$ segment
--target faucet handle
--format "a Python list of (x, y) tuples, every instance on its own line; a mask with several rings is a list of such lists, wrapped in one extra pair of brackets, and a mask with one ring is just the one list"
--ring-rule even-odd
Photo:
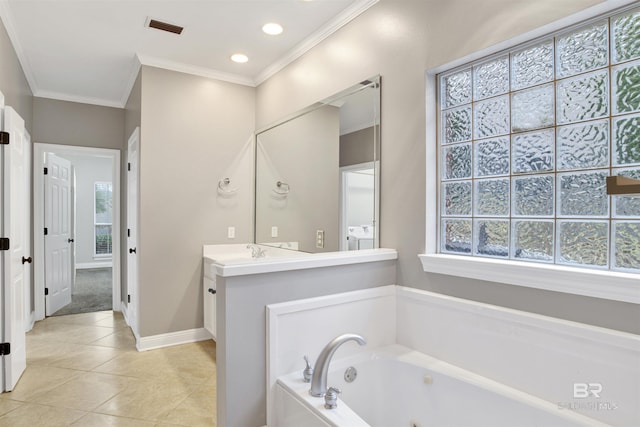
[(307, 383), (311, 382), (311, 379), (313, 375), (313, 369), (310, 365), (310, 363), (308, 358), (305, 354), (304, 358), (306, 365), (305, 369), (303, 370), (303, 374), (304, 382), (308, 382)]
[(337, 402), (338, 396), (341, 392), (341, 390), (337, 388), (333, 387), (330, 387), (327, 391), (324, 397), (325, 401), (324, 407), (327, 409), (335, 409), (337, 406)]

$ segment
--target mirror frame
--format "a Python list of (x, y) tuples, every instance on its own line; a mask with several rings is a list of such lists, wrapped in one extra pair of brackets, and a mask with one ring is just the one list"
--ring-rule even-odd
[(375, 121), (373, 125), (374, 173), (375, 177), (374, 182), (374, 239), (373, 248), (380, 248), (380, 197), (381, 193), (380, 189), (381, 155), (381, 91), (382, 75), (375, 75), (319, 101), (312, 104), (270, 124), (257, 130), (254, 134), (254, 168), (253, 227), (253, 243), (259, 244), (257, 241), (257, 217), (258, 213), (257, 208), (257, 198), (258, 178), (257, 174), (258, 154), (258, 136), (263, 133), (335, 102), (342, 98), (372, 87), (378, 90), (374, 105)]

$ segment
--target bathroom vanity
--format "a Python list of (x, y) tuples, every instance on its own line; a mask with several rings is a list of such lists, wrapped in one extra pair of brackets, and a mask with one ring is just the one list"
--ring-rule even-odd
[(313, 254), (259, 245), (264, 254), (258, 258), (252, 258), (252, 249), (245, 244), (235, 245), (209, 245), (203, 247), (204, 271), (203, 290), (205, 297), (205, 323), (216, 340), (217, 382), (217, 425), (236, 426), (261, 426), (266, 424), (266, 359), (268, 344), (266, 338), (266, 305), (306, 298), (324, 296), (347, 291), (390, 285), (395, 283), (397, 251), (390, 249), (376, 249), (356, 251), (317, 253)]

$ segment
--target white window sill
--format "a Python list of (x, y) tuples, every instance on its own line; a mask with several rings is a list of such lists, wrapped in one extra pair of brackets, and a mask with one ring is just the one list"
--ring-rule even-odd
[(640, 304), (640, 275), (636, 274), (578, 268), (556, 265), (517, 261), (442, 254), (419, 254), (425, 272), (435, 273), (495, 282), (599, 298)]

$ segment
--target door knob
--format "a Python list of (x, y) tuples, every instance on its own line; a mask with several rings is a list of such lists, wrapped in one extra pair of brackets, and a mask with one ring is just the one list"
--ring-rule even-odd
[(210, 288), (209, 287), (208, 292), (212, 294), (216, 294), (216, 290), (212, 289), (214, 288)]
[(22, 260), (22, 264), (28, 263), (32, 263), (32, 257), (25, 258), (23, 255)]
[(68, 241), (70, 243), (74, 242), (74, 239), (69, 238)]
[(130, 254), (134, 253), (138, 253), (136, 251), (136, 248), (130, 248), (129, 251)]

